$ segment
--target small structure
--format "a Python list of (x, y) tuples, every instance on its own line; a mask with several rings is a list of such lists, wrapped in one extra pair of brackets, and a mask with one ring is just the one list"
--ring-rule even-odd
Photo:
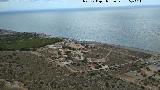
[(109, 66), (108, 65), (104, 65), (104, 67), (103, 65), (101, 69), (109, 69)]
[(47, 45), (48, 48), (57, 49), (62, 49), (62, 46), (60, 45)]
[(74, 62), (71, 60), (69, 60), (67, 61), (60, 62), (61, 67), (62, 66), (67, 65), (69, 65)]
[(72, 53), (75, 59), (80, 60), (84, 60), (83, 53), (82, 53), (79, 51), (73, 51)]
[(76, 44), (72, 42), (71, 44), (70, 42), (68, 46), (75, 49), (81, 49), (86, 48), (80, 44)]
[(102, 63), (106, 62), (105, 58), (101, 58), (103, 59), (92, 59), (92, 62), (95, 62), (99, 63), (104, 62)]

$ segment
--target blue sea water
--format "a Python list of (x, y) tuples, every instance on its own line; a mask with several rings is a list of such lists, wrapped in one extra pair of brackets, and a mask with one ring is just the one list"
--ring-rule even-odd
[(145, 8), (117, 9), (113, 9), (91, 10), (84, 10), (62, 11), (48, 11), (28, 12), (24, 12), (0, 13), (0, 28), (3, 29), (7, 29), (16, 31), (35, 32), (42, 32), (53, 36), (60, 37), (70, 38), (83, 41), (93, 41), (105, 43), (118, 45), (137, 48), (153, 51), (160, 52), (160, 7), (153, 7), (155, 8), (149, 7), (151, 8)]

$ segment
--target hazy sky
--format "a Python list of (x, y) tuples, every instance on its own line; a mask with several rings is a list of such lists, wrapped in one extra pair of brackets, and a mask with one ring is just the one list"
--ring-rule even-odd
[[(139, 5), (137, 6), (142, 5), (140, 6), (145, 5), (160, 5), (160, 0), (142, 0), (142, 2), (141, 3), (137, 1), (135, 4), (135, 2), (133, 3), (129, 2), (129, 0), (117, 0), (118, 1), (122, 1), (119, 3), (120, 2), (114, 3), (112, 2), (116, 0), (109, 0), (108, 1), (108, 3), (104, 2), (100, 3), (87, 3), (89, 2), (92, 0), (87, 0), (88, 2), (86, 3), (83, 2), (83, 0), (0, 0), (0, 11), (6, 11), (23, 10), (29, 10), (46, 9), (57, 9), (74, 8), (78, 8), (95, 7), (108, 7), (115, 6), (113, 7), (117, 6), (115, 7), (122, 6), (132, 6)], [(105, 1), (107, 0), (103, 0), (101, 1)], [(130, 0), (132, 1), (134, 0)]]

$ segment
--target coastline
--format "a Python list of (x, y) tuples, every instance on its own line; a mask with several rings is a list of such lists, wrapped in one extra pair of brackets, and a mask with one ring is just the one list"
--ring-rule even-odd
[[(149, 50), (142, 49), (133, 47), (129, 47), (120, 45), (112, 44), (105, 43), (93, 41), (80, 41), (69, 38), (63, 38), (64, 39), (70, 40), (74, 42), (82, 43), (83, 45), (83, 43), (88, 44), (96, 44), (103, 45), (112, 46), (116, 48), (127, 49), (133, 51), (142, 52), (152, 54), (160, 54), (160, 52), (153, 51)], [(62, 38), (63, 37), (56, 37), (58, 38)]]
[(111, 46), (116, 48), (125, 49), (133, 51), (141, 52), (148, 53), (153, 55), (157, 55), (160, 54), (160, 52), (153, 51), (149, 50), (142, 49), (133, 47), (129, 47), (120, 45), (111, 44), (102, 42), (90, 41), (81, 41), (70, 38), (60, 37), (54, 37), (51, 35), (46, 34), (44, 33), (30, 32), (18, 32), (10, 30), (0, 29), (0, 33), (4, 33), (1, 35), (6, 34), (10, 35), (8, 34), (22, 33), (29, 33), (38, 35), (38, 37), (45, 38), (51, 38), (49, 39), (54, 38), (58, 38), (64, 40), (68, 40), (76, 43), (87, 44), (93, 44), (102, 45)]

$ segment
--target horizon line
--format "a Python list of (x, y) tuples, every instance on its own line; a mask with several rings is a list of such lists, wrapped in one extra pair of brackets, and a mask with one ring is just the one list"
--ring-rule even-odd
[(4, 11), (0, 11), (0, 15), (2, 13), (15, 13), (20, 12), (18, 13), (23, 12), (38, 12), (45, 11), (43, 12), (47, 11), (45, 12), (50, 11), (82, 11), (93, 10), (91, 11), (98, 10), (108, 10), (115, 9), (113, 10), (118, 9), (128, 9), (143, 8), (150, 8), (154, 7), (152, 8), (156, 7), (160, 7), (160, 5), (146, 5), (142, 6), (141, 5), (137, 6), (121, 6), (115, 7), (117, 6), (103, 7), (90, 7), (76, 8), (66, 8), (52, 9), (42, 9), (28, 10), (18, 10)]

